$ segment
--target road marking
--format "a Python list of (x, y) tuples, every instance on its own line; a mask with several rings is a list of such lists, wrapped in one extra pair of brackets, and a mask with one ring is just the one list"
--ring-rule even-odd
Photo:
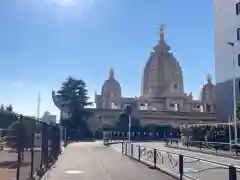
[[(102, 163), (101, 163), (99, 159), (95, 156), (96, 162), (100, 163), (98, 164), (99, 166), (102, 170), (104, 175), (107, 180), (112, 180), (109, 174)], [(94, 154), (91, 148), (89, 147), (88, 146), (88, 150), (92, 155), (93, 157), (94, 155)]]
[(198, 170), (193, 168), (184, 168), (183, 172), (184, 170), (184, 174), (185, 173), (198, 172)]
[(66, 174), (83, 174), (84, 172), (85, 171), (73, 170), (69, 170), (64, 172)]

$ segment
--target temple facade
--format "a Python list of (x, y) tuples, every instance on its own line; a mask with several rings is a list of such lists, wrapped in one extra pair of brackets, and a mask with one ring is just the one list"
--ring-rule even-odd
[(210, 75), (207, 75), (207, 83), (203, 87), (201, 91), (200, 100), (194, 100), (191, 92), (189, 95), (184, 92), (184, 86), (183, 75), (181, 67), (179, 62), (170, 51), (170, 46), (165, 42), (164, 33), (164, 29), (161, 25), (159, 34), (160, 38), (159, 41), (153, 49), (153, 51), (147, 61), (145, 67), (143, 71), (141, 96), (133, 98), (126, 97), (122, 97), (121, 90), (121, 85), (115, 78), (113, 69), (110, 70), (109, 76), (103, 85), (102, 89), (100, 94), (95, 94), (95, 101), (97, 109), (123, 109), (125, 106), (130, 104), (134, 109), (141, 110), (164, 111), (193, 112), (201, 112), (214, 113), (216, 108), (215, 105), (215, 86), (212, 84)]
[[(181, 124), (190, 123), (213, 122), (216, 120), (215, 113), (216, 106), (215, 91), (215, 85), (212, 84), (211, 77), (208, 73), (206, 82), (200, 91), (200, 98), (197, 100), (193, 98), (192, 93), (186, 94), (184, 91), (184, 82), (182, 69), (180, 63), (170, 50), (170, 46), (165, 41), (164, 25), (161, 25), (159, 29), (159, 41), (154, 47), (146, 63), (144, 70), (143, 69), (142, 82), (141, 95), (137, 97), (123, 97), (120, 83), (116, 79), (113, 69), (110, 69), (109, 76), (102, 86), (101, 93), (95, 95), (95, 100), (96, 108), (89, 108), (94, 114), (88, 122), (97, 127), (101, 126), (102, 123), (107, 122), (111, 124), (115, 122), (120, 112), (125, 110), (126, 105), (130, 105), (133, 110), (133, 115), (139, 118), (143, 124), (173, 124), (179, 127)], [(56, 98), (56, 97), (53, 91), (53, 100), (56, 105), (61, 111), (61, 117), (67, 117), (68, 112), (64, 106), (64, 102)]]

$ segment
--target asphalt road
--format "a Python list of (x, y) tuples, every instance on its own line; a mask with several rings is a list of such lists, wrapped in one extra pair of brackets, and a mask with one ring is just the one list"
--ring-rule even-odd
[(73, 143), (68, 145), (63, 154), (59, 158), (56, 164), (43, 179), (44, 180), (102, 180), (157, 180), (161, 179), (166, 180), (173, 180), (176, 179), (160, 171), (151, 169), (145, 165), (137, 162), (125, 156), (109, 147), (102, 146), (102, 143), (94, 142), (80, 142), (78, 143)]
[[(185, 174), (194, 178), (202, 180), (212, 180), (210, 179), (227, 180), (228, 178), (228, 168), (220, 165), (217, 165), (213, 163), (209, 163), (202, 161), (190, 158), (184, 158), (184, 168)], [(136, 143), (136, 144), (147, 147), (148, 151), (152, 151), (149, 149), (154, 148), (165, 151), (181, 154), (193, 157), (209, 160), (217, 162), (230, 164), (238, 166), (240, 166), (240, 161), (228, 158), (211, 155), (194, 152), (191, 151), (181, 150), (170, 148), (165, 147), (163, 142), (146, 142), (144, 143)], [(157, 164), (161, 166), (174, 172), (174, 171), (178, 171), (178, 156), (176, 155), (172, 155), (168, 153), (164, 153), (160, 151), (158, 151)], [(148, 161), (152, 161), (152, 158), (146, 155), (145, 156), (141, 156), (142, 159)], [(137, 148), (136, 150), (134, 147), (134, 156), (138, 156)], [(114, 147), (120, 149), (120, 144), (116, 145), (112, 146)], [(238, 179), (240, 180), (240, 173), (238, 173)]]

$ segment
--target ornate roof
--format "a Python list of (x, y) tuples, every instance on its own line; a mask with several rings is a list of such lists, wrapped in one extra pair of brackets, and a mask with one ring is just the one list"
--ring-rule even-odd
[(160, 39), (158, 43), (154, 48), (154, 50), (151, 54), (148, 60), (144, 69), (142, 80), (142, 96), (155, 98), (156, 97), (162, 97), (160, 96), (167, 93), (171, 93), (170, 89), (173, 84), (177, 84), (177, 89), (179, 96), (182, 96), (183, 92), (183, 80), (181, 67), (178, 61), (177, 60), (169, 50), (170, 50), (170, 46), (167, 45), (164, 38), (164, 27), (162, 24), (160, 27)]

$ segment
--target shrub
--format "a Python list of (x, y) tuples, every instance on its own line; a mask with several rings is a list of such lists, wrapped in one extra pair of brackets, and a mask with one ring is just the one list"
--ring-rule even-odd
[(114, 128), (112, 124), (106, 122), (102, 124), (101, 127), (101, 128), (103, 131), (114, 130)]
[[(7, 146), (11, 148), (16, 149), (18, 147), (18, 143), (21, 142), (22, 146), (20, 147), (25, 148), (29, 148), (31, 147), (32, 139), (32, 134), (27, 127), (28, 126), (24, 123), (23, 122), (21, 127), (20, 121), (14, 121), (8, 128), (6, 134), (4, 138), (5, 141)], [(21, 136), (19, 133), (20, 129), (21, 131)]]

